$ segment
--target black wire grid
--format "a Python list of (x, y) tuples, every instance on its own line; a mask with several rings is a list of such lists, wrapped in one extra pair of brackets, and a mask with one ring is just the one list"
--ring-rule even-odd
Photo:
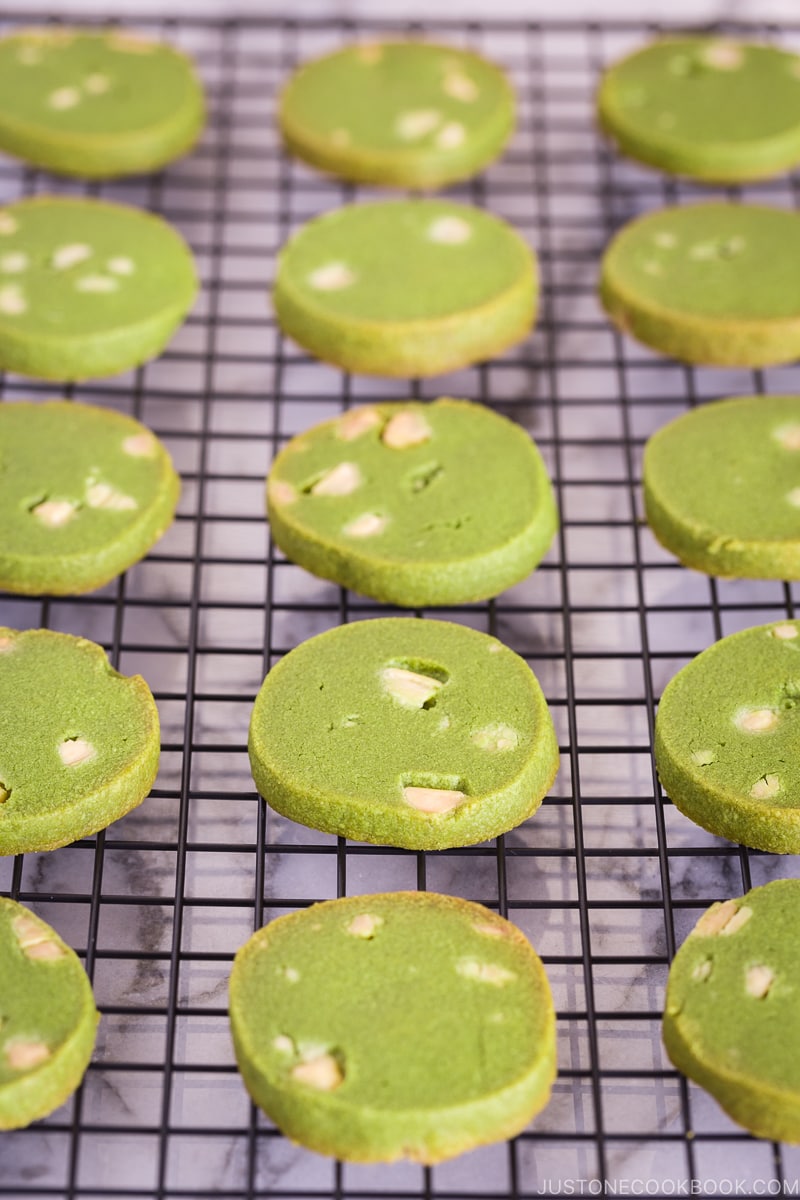
[[(195, 312), (160, 360), (125, 377), (68, 389), (68, 395), (134, 414), (165, 439), (184, 478), (178, 522), (146, 561), (100, 592), (74, 599), (1, 599), (0, 622), (18, 627), (48, 626), (102, 642), (119, 670), (144, 674), (160, 703), (164, 743), (158, 785), (142, 807), (93, 839), (47, 854), (0, 860), (0, 889), (41, 913), (83, 954), (103, 1014), (96, 1053), (81, 1092), (55, 1115), (25, 1131), (0, 1135), (0, 1195), (19, 1197), (198, 1198), (513, 1198), (642, 1186), (663, 1196), (735, 1184), (745, 1196), (797, 1181), (800, 1152), (749, 1138), (671, 1068), (660, 1045), (660, 1018), (669, 960), (704, 906), (779, 875), (797, 875), (797, 860), (749, 852), (711, 837), (681, 817), (658, 788), (651, 755), (654, 705), (672, 673), (717, 637), (752, 624), (795, 616), (796, 589), (784, 584), (708, 580), (675, 564), (640, 521), (639, 468), (644, 438), (665, 421), (708, 397), (800, 390), (799, 368), (755, 372), (698, 370), (660, 359), (611, 330), (594, 299), (598, 257), (614, 229), (641, 210), (709, 193), (620, 161), (594, 132), (591, 97), (602, 66), (658, 30), (646, 24), (393, 23), (167, 20), (151, 30), (192, 52), (207, 83), (211, 109), (207, 135), (194, 155), (155, 177), (87, 189), (4, 161), (0, 173), (3, 199), (54, 189), (117, 198), (162, 213), (188, 236), (200, 264), (204, 292)], [(481, 400), (519, 421), (535, 435), (552, 472), (563, 520), (554, 548), (532, 578), (491, 603), (428, 613), (495, 633), (526, 658), (542, 682), (559, 730), (563, 768), (541, 811), (521, 828), (482, 847), (427, 854), (354, 844), (305, 829), (268, 812), (252, 788), (245, 747), (249, 710), (266, 670), (286, 651), (317, 631), (385, 609), (309, 576), (271, 550), (263, 510), (263, 481), (273, 454), (289, 436), (356, 403), (444, 394)], [(342, 1166), (291, 1145), (249, 1103), (235, 1068), (227, 1029), (226, 983), (233, 954), (255, 928), (279, 913), (338, 895), (416, 887), (448, 891), (497, 908), (521, 926), (545, 959), (559, 1014), (560, 1070), (551, 1105), (521, 1137), (439, 1166)], [(276, 252), (292, 228), (315, 214), (371, 193), (324, 178), (282, 155), (274, 121), (276, 87), (300, 60), (354, 38), (410, 31), (482, 49), (510, 71), (519, 99), (519, 130), (501, 163), (451, 193), (509, 218), (538, 250), (543, 276), (542, 313), (534, 335), (506, 357), (441, 379), (404, 385), (344, 375), (312, 360), (279, 335), (265, 299)], [(792, 207), (800, 194), (794, 176), (728, 194)], [(54, 394), (53, 386), (5, 377), (3, 398)], [(800, 24), (793, 31), (751, 27), (744, 32), (800, 45)]]

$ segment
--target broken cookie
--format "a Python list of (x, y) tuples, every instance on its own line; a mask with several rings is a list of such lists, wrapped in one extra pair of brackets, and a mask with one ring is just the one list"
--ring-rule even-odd
[(430, 404), (413, 402), (381, 404), (351, 411), (293, 438), (273, 462), (266, 491), (273, 540), (290, 559), (321, 577), (388, 603), (408, 608), (459, 603), (491, 597), (526, 578), (548, 550), (558, 523), (552, 488), (538, 448), (523, 428), (481, 404), (442, 398)]
[(276, 811), (308, 826), (358, 840), (415, 849), (433, 849), (474, 844), (513, 828), (536, 811), (555, 777), (559, 759), (552, 719), (537, 680), (525, 662), (496, 639), (463, 626), (439, 621), (391, 618), (350, 623), (314, 637), (291, 651), (269, 673), (257, 697), (250, 724), (249, 749), (252, 773), (259, 791)]
[[(230, 1020), (238, 1066), (252, 1098), (289, 1138), (321, 1153), (354, 1162), (388, 1162), (401, 1158), (432, 1164), (477, 1146), (515, 1135), (546, 1105), (555, 1072), (555, 1022), (552, 998), (541, 961), (517, 927), (478, 904), (436, 894), (399, 892), (386, 895), (368, 895), (325, 902), (280, 918), (255, 933), (236, 956), (230, 982)], [(291, 964), (295, 981), (287, 981), (286, 964)]]

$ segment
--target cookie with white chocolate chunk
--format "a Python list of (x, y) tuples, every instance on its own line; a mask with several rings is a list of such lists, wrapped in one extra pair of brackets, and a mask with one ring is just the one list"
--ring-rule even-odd
[(800, 1076), (794, 1051), (800, 1042), (800, 1007), (797, 1002), (800, 976), (796, 947), (800, 936), (800, 879), (780, 879), (749, 891), (743, 898), (714, 904), (701, 918), (676, 955), (668, 979), (663, 1027), (664, 1042), (672, 1063), (711, 1094), (731, 1118), (761, 1138), (800, 1143)]
[(523, 339), (532, 328), (538, 294), (537, 261), (525, 241), (509, 224), (484, 210), (443, 199), (416, 199), (349, 205), (311, 220), (292, 236), (280, 253), (274, 292), (275, 312), (283, 331), (316, 357), (351, 371), (390, 377), (429, 376), (456, 369), (497, 354)]
[(125, 415), (69, 401), (3, 403), (0, 411), (0, 589), (26, 594), (77, 594), (101, 586), (140, 559), (172, 522), (181, 484), (166, 449), (149, 429)]
[(646, 444), (643, 460), (643, 485), (646, 516), (656, 538), (686, 565), (716, 576), (791, 580), (800, 576), (800, 396), (753, 396), (716, 401), (688, 411), (655, 432)]
[(800, 796), (797, 785), (797, 765), (800, 741), (800, 621), (788, 620), (744, 630), (719, 640), (682, 668), (666, 686), (658, 708), (655, 730), (655, 760), (663, 789), (679, 810), (706, 830), (748, 846), (776, 853), (800, 853)]
[(39, 196), (0, 208), (0, 368), (36, 378), (71, 381), (116, 374), (148, 361), (162, 350), (193, 304), (198, 286), (193, 257), (182, 237), (161, 218), (124, 205), (83, 198)]
[(613, 64), (603, 77), (598, 95), (599, 122), (622, 152), (646, 164), (674, 174), (717, 183), (735, 183), (767, 177), (786, 171), (800, 162), (800, 56), (779, 47), (710, 36), (680, 36), (660, 39)]
[(270, 671), (258, 695), (251, 718), (248, 745), (252, 772), (259, 792), (276, 811), (307, 826), (362, 841), (414, 849), (437, 849), (474, 844), (512, 829), (537, 809), (558, 772), (559, 753), (551, 716), (537, 680), (525, 661), (496, 639), (463, 626), (442, 621), (390, 618), (350, 623), (318, 635), (292, 650)]
[(390, 403), (355, 409), (293, 438), (277, 457), (269, 475), (267, 495), (271, 532), (276, 544), (293, 561), (318, 575), (384, 602), (410, 607), (460, 603), (492, 597), (528, 576), (547, 550), (557, 527), (556, 507), (545, 467), (533, 441), (521, 427), (482, 405), (442, 398), (432, 403)]
[(237, 954), (230, 979), (230, 1019), (237, 1062), (250, 1095), (289, 1138), (319, 1152), (352, 1162), (389, 1162), (402, 1158), (424, 1163), (436, 1163), (474, 1147), (518, 1134), (547, 1102), (555, 1073), (555, 1016), (548, 982), (540, 959), (517, 927), (480, 905), (434, 893), (400, 892), (332, 900), (279, 918), (257, 931)]
[(57, 1109), (78, 1088), (92, 1054), (98, 1019), (90, 983), (78, 958), (53, 929), (26, 908), (8, 898), (0, 897), (0, 1130), (21, 1128)]
[(204, 122), (204, 101), (202, 88), (189, 59), (170, 46), (117, 29), (50, 27), (20, 29), (0, 40), (0, 146), (2, 150), (36, 166), (72, 176), (103, 179), (155, 170), (186, 152), (198, 138)]
[(51, 850), (103, 829), (138, 805), (150, 791), (158, 769), (160, 744), (158, 712), (151, 691), (140, 676), (125, 677), (112, 668), (102, 647), (84, 639), (43, 629), (22, 632), (0, 627), (0, 855)]
[(414, 41), (351, 45), (300, 66), (280, 95), (279, 123), (288, 148), (313, 166), (346, 179), (372, 184), (414, 188), (432, 188), (470, 177), (497, 157), (511, 134), (514, 122), (514, 96), (506, 76), (492, 62), (461, 48)]

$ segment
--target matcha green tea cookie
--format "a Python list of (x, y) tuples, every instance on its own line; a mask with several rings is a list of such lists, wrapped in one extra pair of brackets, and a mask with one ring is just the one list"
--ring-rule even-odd
[(187, 151), (198, 138), (204, 122), (204, 95), (189, 59), (165, 45), (118, 30), (86, 30), (50, 27), (21, 30), (0, 40), (0, 149), (29, 163), (60, 173), (88, 178), (108, 178), (157, 169)]
[(100, 831), (138, 805), (149, 792), (157, 773), (159, 757), (159, 720), (152, 694), (141, 676), (126, 677), (113, 670), (102, 647), (83, 639), (47, 630), (18, 631), (0, 627), (0, 855), (50, 850)]
[(273, 539), (289, 558), (317, 574), (385, 602), (411, 607), (467, 602), (493, 596), (526, 577), (546, 552), (557, 526), (555, 503), (546, 470), (534, 443), (522, 428), (481, 405), (443, 398), (431, 404), (394, 403), (353, 410), (294, 438), (274, 461), (268, 484), (268, 506)]
[(780, 579), (800, 579), (800, 396), (755, 396), (713, 402), (690, 411), (658, 430), (646, 444), (643, 463), (644, 502), (648, 521), (658, 540), (686, 565), (716, 576)]
[(0, 1130), (21, 1128), (57, 1109), (79, 1086), (92, 1054), (98, 1018), (88, 978), (76, 954), (58, 936), (55, 931), (20, 904), (0, 896), (0, 1104)]
[(517, 927), (480, 905), (436, 894), (399, 892), (328, 901), (277, 919), (255, 933), (236, 956), (230, 982), (230, 1018), (237, 1061), (250, 1095), (289, 1138), (319, 1152), (356, 1162), (388, 1162), (401, 1158), (432, 1164), (471, 1148), (518, 1134), (547, 1102), (555, 1073), (555, 1020), (550, 988), (540, 959)]
[(621, 60), (606, 72), (597, 96), (600, 124), (622, 152), (639, 161), (671, 173), (717, 183), (733, 183), (773, 176), (800, 163), (800, 56), (775, 47), (699, 36), (662, 39)]
[(160, 352), (190, 310), (197, 292), (197, 278), (191, 253), (180, 235), (159, 217), (128, 207), (95, 200), (37, 196), (0, 209), (0, 369), (44, 379), (78, 380), (119, 373), (149, 360)]
[(631, 221), (612, 241), (603, 258), (600, 287), (602, 303), (611, 318), (623, 331), (664, 354), (693, 363), (751, 367), (787, 362), (800, 356), (800, 214), (768, 207), (717, 202), (660, 210)]
[(279, 123), (289, 149), (314, 166), (352, 181), (412, 188), (430, 188), (470, 177), (497, 157), (510, 136), (514, 122), (514, 98), (507, 79), (499, 69), (478, 55), (453, 47), (415, 42), (353, 45), (306, 64), (293, 75), (280, 98)]
[(443, 199), (380, 202), (347, 206), (314, 219), (293, 236), (280, 255), (273, 301), (282, 330), (314, 355), (350, 371), (389, 376), (436, 375), (495, 355), (524, 338), (533, 324), (537, 291), (536, 261), (525, 242), (507, 223), (484, 211)]
[(76, 594), (101, 586), (141, 559), (172, 522), (181, 484), (165, 448), (149, 430), (130, 417), (77, 403), (55, 401), (43, 403), (0, 403), (0, 589), (27, 594)]
[(257, 697), (250, 724), (248, 749), (256, 787), (276, 811), (307, 826), (362, 841), (414, 849), (436, 849), (473, 844), (512, 829), (535, 811), (557, 775), (558, 749), (551, 718), (538, 682), (526, 663), (498, 640), (463, 626), (434, 620), (391, 618), (356, 622), (327, 631), (294, 648), (269, 673)]
[(800, 621), (786, 621), (749, 629), (721, 639), (681, 669), (666, 687), (657, 712), (655, 741), (656, 766), (664, 789), (678, 809), (703, 828), (737, 843), (776, 853), (800, 853)]
[(759, 1136), (777, 1141), (800, 1142), (800, 1007), (796, 1001), (800, 990), (800, 967), (796, 950), (800, 934), (800, 879), (784, 879), (750, 890), (743, 898), (711, 905), (675, 956), (668, 979), (663, 1028), (664, 1044), (674, 1065), (709, 1092), (732, 1119)]

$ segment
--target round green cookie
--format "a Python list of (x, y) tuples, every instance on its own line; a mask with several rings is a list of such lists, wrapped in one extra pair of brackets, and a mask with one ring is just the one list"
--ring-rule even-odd
[(190, 310), (197, 292), (197, 279), (192, 255), (180, 235), (159, 217), (128, 207), (95, 200), (37, 196), (0, 209), (0, 368), (41, 379), (79, 380), (118, 373), (149, 360), (160, 352)]
[(98, 588), (141, 559), (172, 522), (181, 484), (165, 448), (149, 430), (130, 417), (77, 403), (54, 401), (43, 403), (5, 403), (0, 405), (0, 589), (27, 594), (74, 594)]
[(459, 625), (431, 620), (392, 618), (356, 622), (327, 631), (297, 646), (270, 671), (257, 697), (250, 724), (248, 749), (256, 787), (276, 811), (307, 826), (362, 841), (415, 849), (439, 849), (477, 843), (513, 828), (535, 811), (557, 775), (559, 756), (552, 720), (537, 680), (523, 660), (494, 638)]
[(697, 36), (665, 39), (647, 46), (612, 66), (604, 75), (598, 94), (599, 123), (626, 155), (664, 171), (705, 181), (731, 183), (768, 177), (789, 169), (800, 162), (800, 56), (772, 46)]
[(62, 846), (103, 829), (138, 805), (148, 795), (157, 773), (159, 757), (159, 718), (149, 687), (140, 676), (124, 677), (111, 667), (103, 649), (90, 641), (46, 630), (20, 632), (0, 627), (0, 855), (49, 850)]
[(22, 905), (0, 896), (0, 1131), (23, 1127), (57, 1109), (79, 1086), (92, 1055), (99, 1015), (96, 1011), (91, 986), (77, 955), (58, 936), (55, 931)]
[(314, 219), (293, 236), (280, 255), (273, 299), (282, 330), (317, 357), (351, 371), (386, 376), (427, 376), (452, 370), (497, 354), (525, 337), (533, 324), (537, 293), (536, 263), (531, 249), (507, 223), (482, 210), (439, 199), (391, 201), (347, 206)]
[(800, 1142), (800, 972), (796, 949), (800, 935), (800, 880), (787, 878), (753, 889), (742, 898), (715, 904), (703, 915), (675, 957), (668, 979), (663, 1027), (664, 1044), (674, 1065), (708, 1091), (733, 1119), (757, 1135), (777, 1141)]
[(117, 30), (86, 30), (52, 27), (21, 30), (0, 40), (0, 149), (25, 161), (61, 174), (101, 179), (154, 170), (186, 152), (198, 138), (204, 122), (203, 92), (189, 59), (170, 47)]
[(281, 97), (278, 119), (289, 149), (314, 166), (352, 181), (412, 188), (431, 188), (470, 177), (498, 156), (510, 136), (514, 122), (514, 97), (505, 74), (478, 55), (452, 47), (419, 42), (352, 45), (302, 66), (289, 81)]
[(400, 892), (353, 897), (322, 903), (278, 919), (256, 932), (236, 956), (230, 982), (230, 1018), (237, 1061), (250, 1095), (289, 1138), (319, 1152), (356, 1162), (387, 1162), (402, 1158), (432, 1164), (471, 1148), (518, 1134), (547, 1102), (555, 1071), (555, 1018), (548, 982), (540, 959), (517, 927), (480, 905), (436, 894)]
[(666, 687), (658, 709), (655, 734), (656, 765), (664, 789), (678, 809), (703, 828), (737, 843), (776, 853), (800, 853), (800, 621), (786, 621), (749, 629), (721, 639), (681, 669)]
[(642, 470), (647, 520), (659, 541), (686, 565), (716, 576), (786, 579), (800, 579), (800, 396), (755, 396), (714, 402), (688, 412), (657, 431), (646, 444)]
[(388, 603), (411, 607), (467, 602), (493, 596), (528, 576), (547, 550), (558, 524), (551, 484), (536, 446), (522, 428), (481, 405), (445, 398), (430, 404), (394, 403), (356, 409), (292, 439), (274, 461), (267, 488), (270, 524), (275, 543), (294, 561), (316, 574)]
[(612, 240), (603, 258), (600, 289), (602, 302), (613, 321), (636, 339), (665, 354), (693, 363), (754, 367), (790, 361), (800, 356), (800, 214), (775, 208), (743, 204), (706, 203), (652, 212), (631, 222)]

